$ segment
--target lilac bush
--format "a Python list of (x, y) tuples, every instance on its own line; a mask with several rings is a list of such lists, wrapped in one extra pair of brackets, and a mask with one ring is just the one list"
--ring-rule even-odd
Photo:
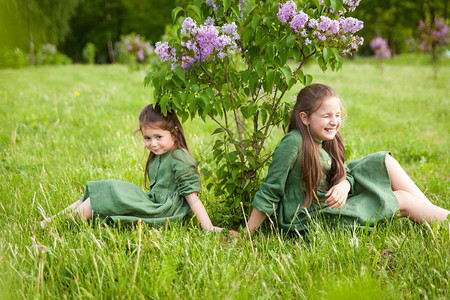
[(422, 20), (420, 20), (418, 30), (417, 28), (415, 42), (419, 50), (423, 52), (429, 52), (433, 53), (433, 55), (444, 50), (448, 47), (450, 37), (449, 34), (449, 26), (445, 18), (439, 18), (435, 17), (433, 22), (425, 22)]
[(132, 34), (122, 35), (120, 41), (116, 43), (115, 48), (117, 58), (118, 62), (127, 64), (131, 65), (148, 63), (151, 56), (153, 52), (153, 46), (148, 42), (140, 34), (130, 33)]
[(159, 102), (164, 112), (172, 108), (183, 120), (196, 117), (209, 118), (218, 125), (215, 133), (217, 138), (213, 147), (212, 156), (208, 158), (215, 167), (209, 175), (215, 177), (217, 185), (209, 184), (207, 188), (215, 188), (218, 194), (223, 194), (224, 190), (231, 196), (229, 206), (236, 209), (241, 201), (247, 205), (260, 182), (261, 171), (269, 163), (271, 151), (263, 146), (273, 127), (287, 126), (291, 104), (283, 98), (288, 90), (298, 83), (308, 86), (314, 78), (310, 74), (304, 73), (304, 64), (311, 60), (316, 60), (324, 72), (329, 68), (339, 70), (344, 62), (343, 56), (352, 54), (363, 43), (363, 39), (355, 34), (363, 27), (363, 22), (345, 15), (357, 7), (359, 1), (279, 1), (208, 0), (184, 7), (178, 7), (173, 10), (172, 18), (179, 31), (171, 39), (155, 43), (155, 52), (161, 60), (159, 67), (147, 75), (144, 83), (153, 85), (155, 101)]
[(375, 53), (375, 57), (382, 59), (390, 58), (391, 56), (391, 51), (388, 46), (387, 40), (379, 36), (378, 36), (373, 39), (372, 39), (370, 43), (370, 47), (374, 52)]
[(442, 18), (435, 17), (432, 22), (427, 22), (420, 20), (418, 28), (415, 33), (415, 38), (412, 39), (411, 44), (420, 51), (424, 53), (431, 53), (432, 57), (432, 63), (434, 70), (434, 76), (437, 77), (439, 62), (440, 57), (444, 51), (448, 49), (449, 42), (450, 38), (449, 31), (449, 26), (446, 19), (442, 17)]

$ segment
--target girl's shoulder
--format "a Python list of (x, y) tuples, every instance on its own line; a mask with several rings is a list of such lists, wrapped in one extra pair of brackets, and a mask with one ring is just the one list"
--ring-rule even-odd
[(183, 162), (191, 165), (195, 165), (196, 163), (194, 159), (191, 155), (186, 149), (182, 148), (179, 148), (172, 151), (172, 155), (170, 155), (174, 158), (173, 161), (177, 162)]
[(290, 143), (297, 144), (302, 143), (303, 139), (302, 135), (299, 130), (293, 129), (295, 130), (292, 130), (283, 136), (283, 137), (280, 143)]

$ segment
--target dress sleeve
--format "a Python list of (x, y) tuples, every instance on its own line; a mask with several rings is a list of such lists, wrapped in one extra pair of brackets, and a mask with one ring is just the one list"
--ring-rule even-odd
[(199, 175), (197, 171), (197, 164), (190, 154), (184, 149), (178, 149), (173, 152), (172, 168), (177, 186), (178, 193), (183, 196), (189, 195), (189, 194), (197, 192), (201, 192), (200, 183), (200, 179)]
[(283, 137), (279, 145), (275, 149), (272, 155), (272, 161), (269, 167), (267, 177), (261, 185), (259, 190), (255, 195), (252, 204), (256, 209), (269, 215), (272, 215), (278, 208), (279, 203), (284, 196), (286, 184), (289, 173), (300, 154), (300, 150), (302, 143), (302, 138), (299, 132), (295, 131), (287, 134)]

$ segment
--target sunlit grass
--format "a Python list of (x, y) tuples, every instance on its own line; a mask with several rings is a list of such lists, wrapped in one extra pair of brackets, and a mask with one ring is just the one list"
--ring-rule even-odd
[[(66, 218), (59, 218), (45, 230), (40, 229), (38, 221), (75, 201), (82, 195), (87, 180), (118, 179), (143, 185), (143, 167), (146, 157), (139, 135), (134, 136), (139, 110), (152, 101), (150, 89), (143, 87), (143, 75), (121, 66), (75, 66), (47, 67), (0, 71), (0, 280), (0, 298), (121, 298), (284, 299), (297, 298), (326, 299), (404, 299), (431, 298), (446, 299), (449, 295), (450, 261), (450, 226), (421, 226), (404, 219), (381, 225), (373, 232), (327, 229), (316, 223), (304, 237), (286, 234), (267, 224), (253, 239), (253, 245), (247, 238), (229, 239), (226, 234), (213, 234), (201, 231), (195, 219), (161, 228), (153, 228), (143, 225), (105, 227), (99, 224), (78, 224)], [(379, 150), (390, 150), (434, 203), (450, 209), (449, 186), (449, 88), (450, 71), (447, 62), (441, 67), (438, 79), (433, 79), (432, 68), (424, 63), (404, 64), (414, 59), (401, 57), (387, 63), (383, 71), (374, 60), (360, 59), (346, 62), (342, 71), (322, 73), (316, 66), (307, 66), (305, 71), (313, 73), (314, 81), (332, 85), (345, 101), (348, 113), (343, 130), (346, 144), (352, 148), (351, 160)], [(211, 148), (212, 140), (210, 133), (216, 128), (212, 122), (205, 124), (200, 120), (191, 120), (183, 124), (195, 158), (203, 157)], [(210, 191), (204, 191), (201, 196), (215, 225), (227, 224), (226, 216), (221, 215), (221, 202), (226, 196), (214, 197)], [(284, 134), (280, 131), (274, 131), (266, 147), (274, 147)], [(295, 96), (298, 86), (288, 94), (288, 98)], [(211, 179), (202, 177), (203, 186)]]

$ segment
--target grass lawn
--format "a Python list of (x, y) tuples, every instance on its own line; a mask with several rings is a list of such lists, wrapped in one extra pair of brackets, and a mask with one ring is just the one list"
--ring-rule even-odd
[[(450, 297), (450, 225), (438, 226), (417, 225), (403, 218), (381, 225), (372, 232), (345, 230), (332, 231), (316, 225), (307, 237), (285, 235), (267, 223), (253, 238), (253, 244), (246, 238), (229, 239), (227, 235), (203, 232), (195, 219), (161, 228), (143, 226), (110, 227), (97, 224), (79, 224), (65, 218), (59, 218), (43, 231), (37, 224), (43, 217), (54, 214), (76, 200), (83, 194), (86, 181), (112, 178), (142, 185), (146, 155), (140, 136), (133, 133), (138, 128), (137, 117), (142, 108), (152, 101), (150, 88), (143, 88), (143, 74), (119, 65), (98, 66), (72, 65), (0, 71), (0, 299), (43, 298), (112, 298), (289, 299), (295, 298), (324, 299), (445, 299)], [(450, 129), (450, 62), (443, 62), (437, 79), (433, 79), (433, 70), (425, 60), (404, 56), (386, 62), (383, 71), (376, 60), (362, 58), (346, 61), (342, 71), (322, 73), (315, 65), (307, 66), (305, 71), (314, 75), (314, 81), (329, 84), (337, 90), (347, 106), (347, 115), (343, 129), (345, 142), (351, 149), (351, 160), (382, 150), (390, 150), (432, 202), (449, 209)], [(211, 150), (213, 123), (190, 119), (183, 125), (194, 155), (198, 160)], [(210, 191), (204, 191), (201, 197), (215, 225), (227, 225), (227, 218), (219, 210), (224, 197), (214, 197)], [(275, 147), (284, 133), (274, 130), (266, 147)], [(299, 85), (287, 95), (287, 99), (296, 95)], [(213, 178), (202, 178), (205, 186)]]

